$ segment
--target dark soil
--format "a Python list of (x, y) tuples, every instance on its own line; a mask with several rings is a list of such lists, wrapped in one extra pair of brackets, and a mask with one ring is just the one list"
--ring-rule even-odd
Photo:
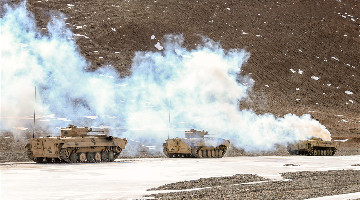
[(180, 190), (198, 188), (213, 187), (225, 185), (230, 185), (246, 183), (253, 182), (263, 181), (267, 180), (267, 179), (251, 174), (238, 174), (230, 177), (212, 178), (201, 178), (197, 180), (186, 181), (182, 182), (167, 184), (166, 185), (155, 188), (149, 189), (149, 191), (154, 190)]
[[(166, 185), (151, 190), (175, 190), (188, 189), (201, 187), (204, 189), (198, 190), (156, 194), (150, 196), (156, 199), (303, 199), (334, 195), (358, 192), (360, 191), (360, 171), (356, 170), (342, 170), (338, 171), (306, 172), (294, 172), (281, 174), (283, 178), (289, 180), (281, 181), (272, 181), (250, 184), (240, 184), (245, 183), (253, 182), (254, 176), (244, 175), (237, 175), (230, 177), (210, 178), (191, 181), (180, 182)], [(247, 182), (246, 178), (250, 178)]]

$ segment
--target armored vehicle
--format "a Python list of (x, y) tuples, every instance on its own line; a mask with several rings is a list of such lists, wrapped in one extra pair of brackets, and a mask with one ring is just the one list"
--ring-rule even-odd
[(171, 158), (180, 157), (194, 157), (199, 158), (203, 157), (212, 158), (219, 158), (223, 157), (226, 152), (227, 148), (229, 147), (230, 141), (225, 139), (209, 137), (204, 137), (209, 133), (206, 131), (199, 131), (192, 129), (189, 131), (185, 131), (185, 138), (179, 138), (167, 139), (165, 143), (163, 143), (163, 151), (166, 156)]
[[(110, 162), (114, 161), (125, 147), (127, 140), (106, 135), (104, 130), (100, 131), (96, 131), (91, 128), (85, 127), (79, 127), (72, 125), (66, 128), (61, 128), (61, 136), (31, 138), (26, 146), (28, 157), (37, 163), (60, 162), (72, 163), (81, 162)], [(96, 134), (90, 135), (89, 132), (101, 132), (104, 134)]]
[(325, 141), (320, 138), (313, 137), (308, 140), (304, 140), (300, 141), (297, 143), (289, 144), (287, 148), (290, 154), (293, 155), (299, 155), (318, 156), (333, 156), (335, 153), (337, 149), (337, 145), (335, 142), (331, 141)]

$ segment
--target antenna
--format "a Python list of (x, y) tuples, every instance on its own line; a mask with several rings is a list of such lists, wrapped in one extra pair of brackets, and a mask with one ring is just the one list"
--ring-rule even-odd
[(170, 109), (169, 112), (169, 125), (168, 136), (168, 140), (169, 138), (170, 130), (171, 126), (170, 115)]
[(35, 121), (36, 115), (35, 114), (36, 100), (36, 85), (35, 87), (35, 96), (34, 94), (35, 98), (34, 109), (33, 124), (33, 133), (32, 137), (34, 138), (35, 127), (36, 127)]
[(168, 134), (168, 138), (169, 140), (169, 136), (171, 127), (171, 118), (170, 111), (171, 105), (171, 101), (168, 103), (170, 103), (169, 110), (169, 125)]

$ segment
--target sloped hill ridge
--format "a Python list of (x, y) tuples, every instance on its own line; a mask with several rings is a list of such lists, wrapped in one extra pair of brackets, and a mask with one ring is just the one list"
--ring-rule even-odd
[(165, 34), (183, 34), (186, 48), (195, 48), (201, 39), (199, 34), (219, 42), (224, 49), (244, 48), (251, 53), (251, 57), (243, 68), (243, 74), (249, 74), (256, 81), (249, 100), (241, 103), (241, 108), (250, 108), (259, 113), (272, 113), (278, 116), (288, 113), (303, 114), (308, 113), (327, 127), (336, 138), (351, 137), (360, 137), (360, 78), (360, 9), (357, 1), (279, 1), (275, 2), (261, 1), (183, 1), (174, 3), (173, 1), (121, 1), (117, 0), (103, 1), (69, 1), (49, 0), (27, 2), (29, 8), (35, 15), (40, 30), (46, 26), (50, 15), (59, 11), (65, 14), (68, 27), (74, 32), (76, 41), (82, 54), (91, 64), (90, 70), (109, 64), (118, 69), (122, 76), (130, 75), (131, 61), (135, 51), (158, 51), (154, 44), (162, 41)]

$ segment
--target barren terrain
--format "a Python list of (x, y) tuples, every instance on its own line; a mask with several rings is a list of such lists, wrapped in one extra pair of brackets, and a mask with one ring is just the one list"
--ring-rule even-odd
[[(158, 198), (191, 198), (195, 199), (204, 198), (210, 199), (235, 198), (261, 199), (265, 198), (274, 199), (298, 199), (360, 192), (359, 184), (360, 168), (360, 156), (334, 156), (320, 157), (298, 156), (266, 156), (244, 157), (227, 157), (219, 159), (163, 158), (118, 159), (111, 163), (43, 164), (37, 164), (32, 162), (14, 163), (6, 163), (0, 164), (0, 189), (1, 199), (49, 199), (49, 197), (59, 199), (134, 199), (153, 194)], [(168, 194), (157, 194), (175, 192)]]

